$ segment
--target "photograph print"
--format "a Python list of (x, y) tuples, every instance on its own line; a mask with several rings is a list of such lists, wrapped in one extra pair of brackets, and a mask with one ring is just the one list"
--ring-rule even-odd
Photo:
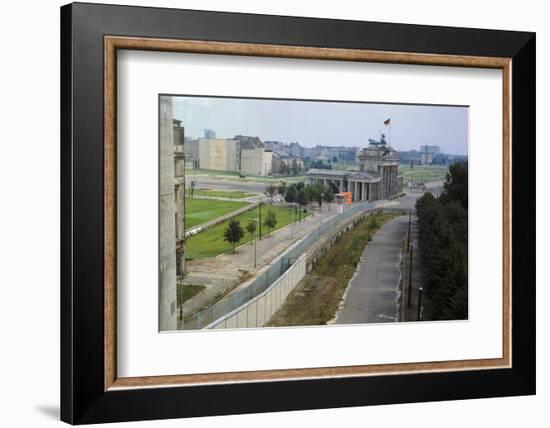
[(159, 103), (159, 331), (168, 331), (315, 326), (408, 322), (468, 320), (468, 166), (469, 106), (464, 106), (286, 99), (271, 99), (160, 94)]

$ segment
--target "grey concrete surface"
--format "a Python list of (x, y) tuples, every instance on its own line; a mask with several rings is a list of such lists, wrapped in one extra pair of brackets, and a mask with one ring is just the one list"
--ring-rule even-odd
[(406, 235), (408, 227), (408, 216), (400, 216), (389, 221), (375, 234), (372, 240), (366, 247), (359, 262), (356, 273), (349, 283), (345, 296), (342, 308), (336, 317), (336, 324), (348, 324), (394, 322), (399, 321), (400, 307), (400, 272), (401, 244), (403, 239)]
[[(197, 189), (208, 188), (219, 190), (236, 191), (263, 193), (266, 186), (264, 182), (249, 182), (242, 180), (219, 177), (197, 176)], [(187, 180), (193, 180), (194, 178), (191, 174)]]

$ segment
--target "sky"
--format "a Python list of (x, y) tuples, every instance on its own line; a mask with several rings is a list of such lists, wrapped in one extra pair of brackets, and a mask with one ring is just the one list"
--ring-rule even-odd
[[(468, 155), (468, 108), (463, 106), (440, 106), (339, 102), (265, 99), (173, 96), (174, 118), (183, 122), (186, 137), (197, 138), (204, 136), (203, 129), (214, 129), (217, 138), (231, 138), (238, 134), (258, 137), (263, 141), (299, 142), (303, 147), (313, 147), (317, 145), (332, 146), (367, 146), (369, 138), (379, 139), (380, 132), (384, 132), (391, 146), (397, 150), (419, 149), (420, 145), (439, 145), (443, 153), (462, 155)], [(389, 127), (384, 125), (385, 119), (391, 119), (391, 136)]]

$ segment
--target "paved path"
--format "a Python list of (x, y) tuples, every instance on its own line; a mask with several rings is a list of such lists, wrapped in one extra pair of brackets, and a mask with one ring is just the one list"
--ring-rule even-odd
[(400, 310), (399, 304), (400, 296), (400, 271), (401, 243), (407, 232), (408, 226), (408, 216), (400, 216), (389, 221), (383, 225), (366, 247), (359, 262), (356, 273), (350, 282), (345, 297), (343, 307), (337, 316), (336, 324), (344, 324), (394, 322), (398, 321)]

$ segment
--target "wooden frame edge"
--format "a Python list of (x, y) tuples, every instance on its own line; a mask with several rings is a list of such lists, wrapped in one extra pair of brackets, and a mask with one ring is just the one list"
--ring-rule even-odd
[[(511, 58), (429, 54), (348, 49), (243, 43), (111, 36), (104, 36), (104, 241), (104, 390), (152, 387), (185, 386), (241, 382), (278, 381), (319, 378), (353, 377), (431, 372), (510, 368), (512, 360), (511, 309), (511, 198), (511, 83), (512, 75)], [(503, 358), (433, 362), (274, 370), (121, 378), (116, 377), (116, 60), (117, 49), (142, 50), (287, 58), (389, 63), (502, 69), (503, 73), (503, 354)]]
[(116, 254), (116, 188), (117, 184), (116, 140), (116, 47), (105, 39), (104, 44), (104, 171), (104, 312), (104, 387), (105, 391), (115, 382), (117, 366), (116, 361)]
[(503, 91), (503, 173), (503, 260), (503, 357), (507, 363), (508, 368), (512, 367), (512, 267), (512, 158), (512, 60), (508, 60), (502, 69)]

